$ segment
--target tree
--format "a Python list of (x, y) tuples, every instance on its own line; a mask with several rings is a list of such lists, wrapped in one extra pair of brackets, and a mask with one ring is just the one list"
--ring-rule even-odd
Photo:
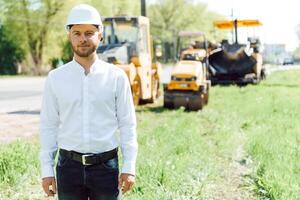
[[(29, 51), (32, 57), (35, 66), (34, 70), (34, 74), (39, 75), (42, 73), (43, 55), (43, 51), (48, 39), (49, 27), (50, 23), (53, 18), (61, 8), (63, 5), (61, 1), (55, 0), (47, 0), (37, 1), (38, 4), (36, 9), (33, 8), (34, 4), (32, 4), (32, 1), (26, 0), (22, 0), (21, 5), (25, 19), (27, 19), (25, 25), (27, 36), (27, 40), (29, 47)], [(41, 19), (40, 23), (30, 23), (30, 18), (31, 20), (33, 16), (36, 19)]]
[(157, 40), (173, 42), (180, 30), (203, 31), (210, 39), (222, 37), (224, 36), (224, 34), (216, 32), (213, 26), (213, 21), (217, 19), (223, 19), (224, 17), (213, 12), (207, 10), (206, 5), (201, 3), (194, 3), (190, 0), (161, 0), (154, 4), (149, 7), (149, 15), (151, 22), (152, 33)]
[(158, 0), (157, 3), (150, 5), (148, 9), (151, 25), (151, 32), (153, 36), (154, 40), (162, 42), (163, 46), (164, 56), (166, 63), (169, 59), (173, 59), (176, 55), (176, 48), (175, 48), (178, 35), (179, 31), (199, 31), (204, 33), (207, 39), (213, 42), (225, 37), (225, 33), (217, 31), (213, 26), (213, 21), (220, 19), (224, 19), (224, 17), (216, 13), (212, 12), (208, 10), (206, 5), (201, 3), (195, 3), (191, 0)]
[(69, 41), (67, 40), (63, 42), (62, 45), (62, 51), (61, 58), (64, 63), (66, 63), (72, 60), (73, 56), (73, 53), (71, 45)]
[(17, 65), (24, 57), (24, 51), (20, 47), (17, 40), (12, 40), (7, 37), (7, 33), (4, 26), (0, 26), (0, 56), (0, 74), (8, 74), (12, 75), (17, 73)]
[(12, 36), (10, 36), (20, 39), (24, 42), (20, 45), (26, 48), (32, 60), (33, 66), (33, 74), (39, 75), (42, 74), (42, 67), (44, 63), (44, 55), (45, 47), (47, 46), (49, 33), (52, 26), (52, 22), (54, 18), (57, 14), (63, 7), (62, 1), (56, 0), (13, 0), (9, 1), (5, 1), (1, 2), (1, 8), (3, 8), (4, 14), (4, 24), (7, 24)]
[(106, 16), (125, 15), (140, 15), (140, 0), (116, 0), (112, 1), (102, 0), (91, 0), (91, 2), (90, 3), (97, 8), (102, 16)]

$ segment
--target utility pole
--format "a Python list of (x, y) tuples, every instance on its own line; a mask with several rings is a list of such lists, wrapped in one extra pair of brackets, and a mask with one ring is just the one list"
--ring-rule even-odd
[(234, 23), (235, 37), (235, 44), (238, 44), (238, 33), (237, 29), (238, 27), (238, 20), (236, 19), (235, 18)]
[(141, 0), (141, 14), (142, 16), (146, 16), (146, 0)]

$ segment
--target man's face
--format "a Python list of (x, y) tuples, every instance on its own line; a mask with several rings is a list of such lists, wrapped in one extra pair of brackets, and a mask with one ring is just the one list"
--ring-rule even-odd
[(100, 42), (102, 35), (97, 28), (93, 25), (79, 24), (81, 25), (73, 25), (71, 28), (68, 36), (71, 43), (72, 48), (75, 54), (79, 56), (80, 57), (87, 57), (94, 53)]

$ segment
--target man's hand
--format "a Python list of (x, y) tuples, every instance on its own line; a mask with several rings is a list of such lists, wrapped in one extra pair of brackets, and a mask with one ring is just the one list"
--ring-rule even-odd
[(122, 173), (119, 178), (119, 188), (122, 189), (122, 193), (124, 193), (130, 190), (133, 186), (135, 182), (135, 176), (130, 174)]
[(56, 181), (54, 177), (46, 177), (42, 179), (42, 185), (43, 189), (48, 196), (50, 196), (54, 197), (54, 196), (56, 193)]

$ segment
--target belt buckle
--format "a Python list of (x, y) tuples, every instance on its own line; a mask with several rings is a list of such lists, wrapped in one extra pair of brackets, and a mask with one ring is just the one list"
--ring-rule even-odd
[(86, 158), (90, 156), (92, 156), (92, 154), (88, 154), (86, 155), (82, 155), (82, 164), (85, 165), (90, 165), (92, 164), (87, 164), (86, 162)]

